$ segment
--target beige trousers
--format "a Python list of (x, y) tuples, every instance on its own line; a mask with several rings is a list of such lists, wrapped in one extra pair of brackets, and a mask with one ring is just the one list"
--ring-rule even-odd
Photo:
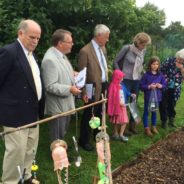
[[(18, 171), (17, 166), (20, 166), (22, 172), (25, 167), (26, 169), (25, 180), (31, 177), (31, 167), (33, 160), (34, 160), (37, 149), (39, 136), (39, 126), (38, 126), (34, 128), (28, 128), (5, 135), (4, 139), (5, 141), (5, 152), (4, 156), (3, 165), (2, 184), (17, 184), (19, 180), (19, 175)], [(15, 128), (6, 127), (3, 127), (5, 132), (13, 129)]]

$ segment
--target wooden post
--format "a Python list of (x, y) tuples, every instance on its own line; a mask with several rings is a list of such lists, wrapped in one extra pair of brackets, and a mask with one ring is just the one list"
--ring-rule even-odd
[[(112, 184), (113, 184), (112, 179), (111, 164), (109, 156), (107, 153), (108, 152), (110, 152), (110, 146), (108, 146), (109, 143), (107, 139), (106, 141), (106, 133), (107, 135), (106, 126), (106, 104), (104, 101), (102, 104), (102, 128), (104, 129), (102, 129), (104, 132), (105, 137), (104, 138), (105, 143), (104, 146), (105, 146), (104, 150), (106, 150), (107, 168), (107, 172), (109, 180), (109, 183)], [(104, 98), (102, 94), (102, 96), (102, 101)]]

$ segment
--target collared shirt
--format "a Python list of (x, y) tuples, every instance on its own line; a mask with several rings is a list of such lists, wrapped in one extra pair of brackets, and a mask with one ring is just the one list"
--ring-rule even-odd
[(96, 40), (92, 40), (92, 44), (96, 53), (100, 66), (102, 73), (102, 82), (106, 82), (108, 80), (106, 75), (107, 73), (107, 66), (106, 59), (101, 48), (100, 47), (95, 41)]
[(53, 47), (57, 53), (58, 53), (61, 58), (64, 58), (64, 54), (56, 48), (54, 47)]
[[(65, 60), (61, 60), (65, 62), (69, 69), (70, 68), (72, 72), (73, 70), (73, 68), (70, 62), (67, 57), (67, 56), (57, 49), (58, 48), (53, 47), (53, 48), (59, 56), (60, 57), (64, 59)], [(74, 85), (75, 84), (74, 79), (74, 74), (73, 76), (72, 85)]]
[(31, 65), (29, 62), (32, 72), (34, 81), (37, 93), (38, 100), (40, 100), (42, 95), (42, 88), (40, 75), (40, 71), (35, 59), (33, 55), (34, 54), (29, 55), (30, 53), (24, 46), (19, 39), (17, 39), (21, 46), (28, 61), (28, 63), (31, 59)]

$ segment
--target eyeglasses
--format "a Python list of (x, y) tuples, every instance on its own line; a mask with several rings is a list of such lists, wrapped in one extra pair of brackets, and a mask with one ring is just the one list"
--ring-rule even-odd
[(184, 64), (184, 59), (180, 58), (176, 58), (176, 62), (180, 64)]

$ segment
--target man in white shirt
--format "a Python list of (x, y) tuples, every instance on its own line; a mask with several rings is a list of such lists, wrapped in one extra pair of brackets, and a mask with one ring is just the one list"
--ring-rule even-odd
[[(83, 90), (83, 94), (82, 97), (86, 105), (87, 104), (88, 104), (101, 99), (101, 93), (105, 94), (106, 89), (107, 91), (108, 74), (107, 59), (107, 55), (105, 46), (109, 39), (110, 34), (110, 30), (107, 26), (102, 24), (97, 24), (94, 30), (94, 36), (92, 40), (80, 50), (79, 55), (79, 70), (83, 69), (85, 66), (87, 69), (86, 83), (93, 85), (94, 89), (94, 97), (90, 99), (87, 95), (87, 91)], [(91, 119), (92, 115), (92, 108), (88, 108), (84, 110), (84, 111), (81, 122), (79, 145), (83, 147), (86, 151), (92, 151), (93, 149), (92, 145), (89, 143), (90, 139), (90, 133), (89, 120)], [(93, 110), (94, 116), (97, 116), (101, 118), (102, 114), (102, 104), (95, 106)], [(97, 132), (96, 128), (94, 131), (94, 137), (96, 136)]]

